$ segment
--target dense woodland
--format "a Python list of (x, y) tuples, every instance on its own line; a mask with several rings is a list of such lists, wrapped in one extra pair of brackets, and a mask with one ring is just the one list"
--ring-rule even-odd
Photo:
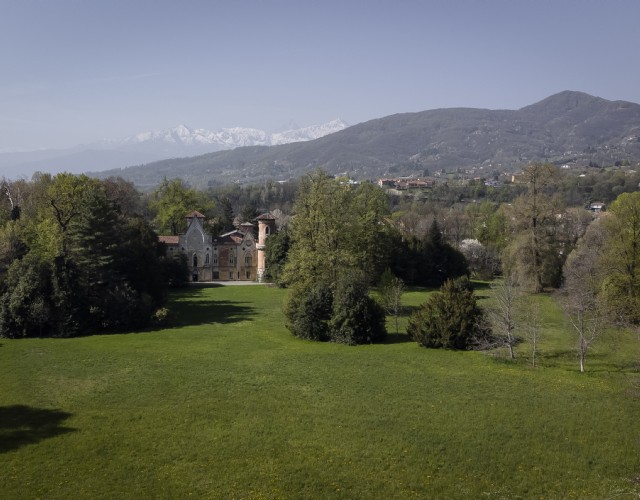
[[(279, 232), (268, 239), (267, 258), (270, 280), (291, 290), (285, 309), (289, 329), (300, 337), (349, 343), (375, 342), (385, 337), (384, 309), (368, 294), (385, 273), (405, 285), (439, 287), (451, 279), (471, 276), (488, 280), (501, 276), (521, 292), (534, 293), (557, 290), (568, 314), (577, 318), (579, 334), (588, 343), (586, 325), (607, 322), (633, 324), (640, 322), (640, 173), (619, 168), (591, 168), (584, 174), (561, 171), (549, 165), (535, 164), (525, 168), (519, 183), (488, 188), (483, 181), (438, 184), (433, 188), (391, 195), (371, 183), (354, 184), (318, 171), (288, 183), (269, 182), (252, 186), (224, 186), (198, 192), (179, 179), (165, 180), (151, 193), (141, 194), (131, 183), (115, 178), (100, 181), (83, 176), (37, 174), (32, 180), (2, 181), (0, 212), (0, 337), (71, 336), (97, 332), (125, 331), (161, 321), (168, 313), (163, 307), (167, 287), (185, 282), (185, 262), (166, 258), (157, 234), (178, 234), (185, 230), (185, 214), (195, 209), (206, 215), (209, 232), (221, 234), (269, 209), (276, 214)], [(480, 316), (468, 329), (490, 345), (488, 319)], [(465, 283), (443, 287), (443, 293), (459, 303), (468, 289)], [(586, 209), (590, 201), (604, 201), (608, 209), (600, 215)], [(579, 305), (571, 289), (589, 293)], [(494, 326), (495, 339), (511, 339)], [(443, 343), (443, 347), (470, 346), (466, 341), (456, 345)], [(433, 321), (435, 312), (421, 312)], [(433, 341), (416, 339), (431, 347)], [(423, 330), (414, 320), (415, 332)]]

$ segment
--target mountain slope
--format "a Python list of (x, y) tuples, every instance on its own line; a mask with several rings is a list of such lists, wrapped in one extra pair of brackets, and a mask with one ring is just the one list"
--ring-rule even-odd
[(267, 147), (249, 147), (209, 154), (197, 157), (163, 161), (142, 166), (100, 173), (100, 177), (119, 174), (146, 189), (155, 185), (164, 177), (181, 177), (196, 186), (235, 182), (248, 183), (271, 179), (288, 179), (320, 167), (332, 173), (346, 172), (357, 178), (374, 178), (389, 175), (408, 175), (442, 169), (448, 170), (481, 166), (488, 172), (494, 170), (514, 170), (532, 161), (566, 162), (571, 161), (609, 163), (619, 160), (640, 161), (640, 105), (622, 101), (610, 101), (579, 92), (565, 91), (518, 110), (495, 110), (460, 108), (442, 109), (393, 115), (359, 124), (309, 142)]

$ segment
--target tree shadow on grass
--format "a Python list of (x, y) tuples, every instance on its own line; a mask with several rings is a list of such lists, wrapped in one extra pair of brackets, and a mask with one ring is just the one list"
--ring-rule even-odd
[(256, 314), (256, 309), (248, 302), (242, 302), (206, 299), (201, 287), (191, 287), (174, 294), (169, 303), (173, 316), (171, 326), (180, 327), (207, 324), (227, 324), (242, 321), (251, 321)]
[(385, 339), (382, 343), (385, 344), (395, 344), (400, 343), (415, 342), (408, 334), (400, 332), (396, 334), (395, 331), (389, 331)]
[(0, 406), (0, 453), (5, 453), (30, 444), (35, 444), (45, 439), (76, 431), (76, 429), (60, 425), (73, 414), (59, 410), (35, 408), (23, 405)]

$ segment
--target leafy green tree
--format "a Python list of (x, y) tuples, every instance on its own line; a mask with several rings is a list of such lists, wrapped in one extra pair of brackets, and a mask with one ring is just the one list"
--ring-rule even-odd
[(385, 218), (388, 213), (385, 194), (375, 186), (364, 184), (355, 187), (347, 184), (341, 184), (323, 172), (317, 171), (301, 179), (299, 192), (294, 208), (294, 217), (291, 222), (291, 245), (283, 279), (288, 283), (321, 279), (335, 286), (341, 274), (349, 270), (359, 270), (365, 272), (369, 280), (374, 281), (383, 269), (382, 264), (386, 262), (385, 248), (380, 245), (386, 231)]
[(151, 210), (155, 213), (154, 224), (160, 233), (176, 235), (186, 230), (186, 215), (195, 210), (206, 214), (214, 208), (214, 203), (203, 193), (187, 187), (181, 179), (168, 180), (164, 178), (161, 184), (152, 194), (149, 204)]
[(265, 259), (266, 273), (264, 279), (272, 281), (280, 286), (283, 286), (282, 278), (283, 270), (286, 263), (288, 253), (290, 245), (290, 241), (289, 232), (286, 226), (268, 237), (265, 244)]
[(472, 291), (456, 286), (452, 280), (447, 280), (438, 293), (434, 292), (424, 304), (410, 316), (407, 330), (408, 334), (423, 347), (455, 349), (461, 350), (470, 349), (477, 341), (479, 337), (485, 334), (483, 310), (478, 306)]
[(0, 336), (70, 336), (92, 332), (122, 330), (145, 325), (150, 321), (154, 310), (163, 304), (165, 286), (161, 267), (162, 249), (154, 232), (142, 218), (131, 215), (124, 216), (117, 201), (112, 199), (105, 183), (82, 176), (75, 178), (66, 173), (52, 178), (37, 179), (31, 190), (38, 195), (25, 202), (29, 216), (8, 222), (0, 233), (0, 274), (6, 274), (0, 282)]
[(608, 216), (602, 220), (607, 237), (603, 249), (603, 264), (606, 270), (606, 276), (603, 283), (604, 297), (611, 309), (615, 311), (619, 319), (635, 324), (640, 324), (640, 192), (621, 194), (610, 206)]
[(254, 200), (250, 200), (243, 208), (239, 216), (239, 222), (241, 223), (250, 222), (254, 220), (259, 214), (257, 204)]
[(50, 274), (47, 264), (40, 261), (34, 256), (28, 255), (22, 259), (13, 261), (6, 276), (5, 291), (0, 297), (0, 336), (14, 338), (40, 336), (47, 334), (51, 324), (51, 316), (53, 308), (48, 291), (50, 287)]

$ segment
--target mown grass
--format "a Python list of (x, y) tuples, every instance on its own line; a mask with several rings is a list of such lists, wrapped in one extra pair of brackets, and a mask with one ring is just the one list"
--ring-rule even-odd
[[(585, 374), (578, 373), (572, 339), (551, 297), (539, 296), (545, 324), (538, 369), (529, 368), (526, 343), (519, 345), (517, 362), (477, 352), (454, 352), (421, 349), (404, 335), (391, 335), (387, 344), (355, 347), (299, 341), (285, 331), (280, 307), (286, 291), (264, 287), (193, 288), (174, 295), (172, 307), (177, 313), (175, 327), (126, 335), (97, 336), (73, 339), (0, 340), (0, 491), (3, 498), (231, 497), (236, 498), (637, 498), (640, 494), (640, 410), (639, 383), (640, 338), (629, 332), (609, 332), (594, 349)], [(424, 290), (406, 292), (405, 305), (416, 308), (428, 295)]]

